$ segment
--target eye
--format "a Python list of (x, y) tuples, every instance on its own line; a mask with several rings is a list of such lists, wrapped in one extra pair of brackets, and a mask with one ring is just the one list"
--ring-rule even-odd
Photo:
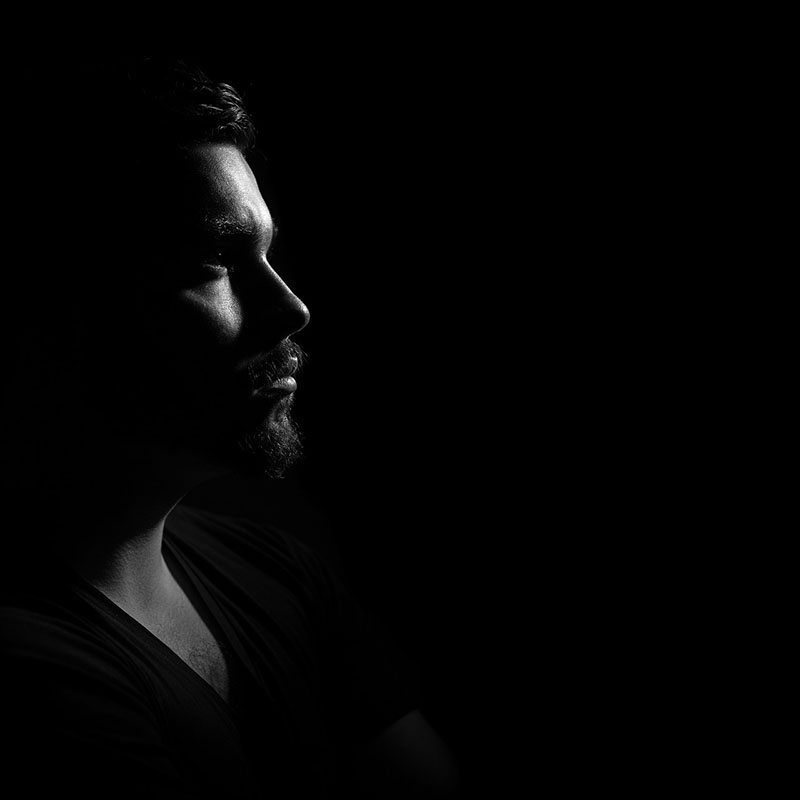
[(231, 257), (223, 250), (218, 248), (199, 254), (198, 261), (199, 265), (205, 270), (221, 275), (228, 274), (232, 274), (234, 270)]

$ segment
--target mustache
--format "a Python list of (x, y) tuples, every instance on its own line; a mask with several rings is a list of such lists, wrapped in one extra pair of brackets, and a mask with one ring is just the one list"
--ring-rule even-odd
[(246, 369), (247, 377), (252, 390), (262, 389), (281, 379), (298, 373), (307, 360), (307, 354), (298, 344), (289, 339), (285, 339), (278, 345), (267, 353), (250, 362)]

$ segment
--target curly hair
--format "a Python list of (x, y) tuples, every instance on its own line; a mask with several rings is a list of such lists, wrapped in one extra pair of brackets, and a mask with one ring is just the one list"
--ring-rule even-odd
[(203, 142), (228, 142), (246, 150), (254, 145), (256, 129), (239, 93), (230, 84), (213, 81), (196, 65), (176, 57), (121, 56), (38, 62), (27, 66), (28, 94), (34, 101), (33, 114), (38, 117), (39, 129), (47, 136), (71, 139), (90, 134), (94, 145), (110, 144), (118, 149), (124, 144), (163, 148)]
[(213, 82), (197, 67), (179, 59), (149, 58), (125, 60), (127, 80), (136, 93), (139, 101), (132, 109), (154, 125), (159, 135), (176, 143), (209, 142), (230, 142), (247, 151), (255, 142), (255, 128), (238, 92), (230, 84)]

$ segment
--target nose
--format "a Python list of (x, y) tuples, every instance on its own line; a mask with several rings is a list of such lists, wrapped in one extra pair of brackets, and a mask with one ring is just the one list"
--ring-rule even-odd
[(284, 338), (301, 330), (307, 325), (310, 320), (310, 313), (308, 308), (302, 300), (289, 290), (287, 296), (280, 306), (280, 313), (282, 316), (282, 324), (284, 324), (287, 330)]
[(267, 263), (262, 263), (260, 268), (242, 289), (242, 305), (247, 309), (245, 315), (245, 328), (250, 320), (250, 333), (259, 339), (262, 345), (276, 343), (303, 329), (310, 321), (310, 312), (305, 304), (289, 287), (272, 267)]

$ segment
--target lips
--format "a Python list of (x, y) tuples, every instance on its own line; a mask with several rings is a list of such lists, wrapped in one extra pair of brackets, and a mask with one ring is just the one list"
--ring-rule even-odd
[(289, 356), (282, 375), (275, 380), (270, 385), (270, 389), (277, 391), (287, 391), (291, 392), (296, 390), (297, 386), (295, 378), (293, 377), (297, 370), (300, 362), (296, 356)]
[(260, 387), (256, 389), (255, 394), (261, 397), (267, 397), (276, 393), (282, 393), (289, 394), (293, 392), (297, 389), (297, 384), (296, 380), (293, 376), (298, 369), (299, 365), (299, 359), (294, 356), (289, 356), (281, 366), (279, 377), (269, 381), (269, 376)]
[(294, 376), (302, 366), (304, 359), (304, 354), (300, 347), (293, 342), (287, 339), (267, 354), (250, 362), (247, 366), (246, 373), (251, 397), (271, 400), (287, 398), (297, 389), (297, 384)]
[(280, 392), (294, 392), (297, 387), (297, 383), (294, 377), (288, 375), (275, 381), (264, 391), (269, 392), (277, 391)]

